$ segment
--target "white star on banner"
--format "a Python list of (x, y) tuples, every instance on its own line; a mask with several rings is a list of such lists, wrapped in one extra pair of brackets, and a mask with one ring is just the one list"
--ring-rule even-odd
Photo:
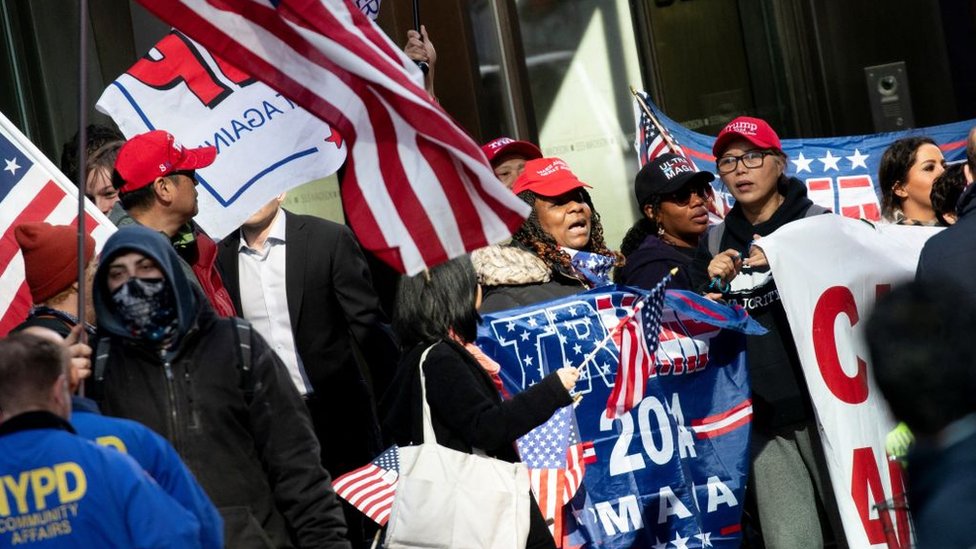
[(832, 169), (836, 171), (839, 171), (838, 163), (841, 157), (834, 157), (829, 150), (828, 150), (825, 156), (818, 160), (824, 164), (824, 171)]
[(711, 532), (702, 532), (701, 529), (699, 534), (695, 534), (694, 537), (700, 540), (703, 548), (708, 547), (714, 547), (710, 540)]
[(516, 325), (514, 321), (509, 321), (506, 325), (506, 327), (509, 332), (514, 331)]
[(687, 537), (682, 538), (679, 532), (675, 531), (676, 538), (670, 542), (674, 545), (675, 549), (687, 549), (687, 542), (689, 538)]
[(16, 175), (17, 170), (21, 167), (16, 163), (16, 158), (11, 159), (5, 159), (6, 166), (3, 171), (9, 171), (12, 175)]
[(529, 332), (525, 331), (523, 331), (520, 335), (522, 341), (528, 341), (529, 337)]
[(577, 343), (575, 345), (574, 343), (573, 349), (576, 354), (582, 354), (582, 350), (581, 346)]
[(797, 173), (800, 173), (804, 171), (812, 172), (810, 165), (814, 159), (806, 159), (801, 151), (798, 158), (792, 161), (797, 167)]
[(658, 540), (655, 536), (655, 542), (656, 542), (652, 547), (652, 549), (667, 549), (668, 541), (666, 540), (663, 542), (658, 541)]
[(865, 155), (861, 153), (857, 148), (854, 154), (855, 155), (844, 157), (851, 162), (851, 169), (855, 169), (859, 167), (859, 166), (867, 170), (866, 159), (871, 155)]

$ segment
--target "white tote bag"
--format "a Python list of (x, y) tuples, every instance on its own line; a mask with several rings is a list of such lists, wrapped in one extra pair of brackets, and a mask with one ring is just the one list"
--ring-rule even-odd
[(481, 455), (459, 452), (437, 444), (427, 400), (423, 365), (433, 345), (424, 351), (419, 365), (422, 399), (424, 442), (418, 445), (399, 448), (399, 477), (384, 546), (391, 549), (419, 548), (442, 549), (524, 549), (528, 539), (531, 498), (527, 469), (523, 463), (510, 463)]

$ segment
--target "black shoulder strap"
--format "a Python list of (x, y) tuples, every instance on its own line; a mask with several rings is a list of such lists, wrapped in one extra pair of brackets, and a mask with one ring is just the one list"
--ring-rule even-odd
[(235, 326), (234, 334), (237, 345), (238, 359), (238, 365), (241, 375), (241, 388), (249, 402), (253, 396), (254, 392), (252, 372), (252, 354), (251, 350), (252, 332), (252, 328), (249, 322), (239, 317), (234, 317), (233, 319)]
[(106, 336), (99, 339), (97, 343), (95, 352), (92, 376), (85, 384), (85, 395), (99, 403), (103, 400), (104, 394), (103, 389), (108, 360), (111, 349), (111, 337)]

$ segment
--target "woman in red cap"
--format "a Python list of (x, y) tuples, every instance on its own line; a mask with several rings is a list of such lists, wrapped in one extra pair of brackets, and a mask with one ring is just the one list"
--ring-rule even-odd
[(586, 190), (589, 186), (580, 181), (562, 160), (555, 158), (541, 158), (527, 161), (523, 174), (516, 180), (512, 190), (532, 207), (531, 215), (514, 234), (510, 246), (493, 246), (476, 251), (472, 256), (479, 276), (479, 282), (486, 288), (482, 312), (491, 312), (518, 307), (571, 295), (596, 286), (610, 283), (609, 275), (612, 268), (618, 264), (620, 257), (605, 246), (600, 219)]
[(524, 172), (526, 164), (529, 160), (542, 158), (541, 150), (531, 142), (514, 140), (508, 137), (499, 137), (482, 146), (482, 150), (485, 154), (497, 178), (507, 187), (511, 188), (517, 178)]
[(739, 116), (720, 132), (713, 147), (717, 171), (736, 202), (723, 222), (713, 227), (699, 245), (692, 267), (692, 279), (697, 288), (710, 295), (741, 306), (769, 331), (765, 335), (747, 336), (747, 360), (753, 397), (752, 470), (749, 487), (756, 504), (765, 547), (824, 547), (824, 533), (832, 531), (828, 517), (837, 515), (817, 435), (812, 406), (795, 346), (777, 288), (760, 243), (762, 237), (791, 222), (828, 211), (808, 199), (804, 182), (784, 175), (787, 159), (778, 136), (764, 120)]
[(708, 228), (709, 218), (706, 203), (712, 192), (710, 183), (716, 177), (709, 171), (699, 171), (683, 156), (667, 153), (645, 164), (635, 178), (634, 187), (637, 201), (641, 208), (642, 216), (626, 234), (621, 245), (621, 253), (626, 259), (626, 264), (617, 271), (616, 280), (622, 284), (651, 289), (675, 268), (679, 268), (667, 287), (673, 289), (689, 290), (693, 288), (688, 268), (695, 254), (700, 238)]

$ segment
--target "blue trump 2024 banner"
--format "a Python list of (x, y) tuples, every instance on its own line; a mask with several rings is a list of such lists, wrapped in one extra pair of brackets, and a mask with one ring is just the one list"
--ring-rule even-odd
[(509, 391), (517, 392), (540, 381), (546, 374), (568, 364), (583, 368), (576, 389), (583, 397), (574, 410), (580, 440), (593, 443), (597, 461), (586, 466), (584, 480), (568, 508), (565, 545), (614, 548), (739, 547), (741, 535), (739, 526), (747, 472), (751, 402), (744, 350), (744, 333), (760, 333), (764, 330), (740, 309), (732, 309), (687, 292), (668, 291), (654, 370), (647, 383), (645, 397), (631, 412), (610, 420), (606, 414), (607, 401), (614, 384), (620, 351), (610, 334), (620, 321), (631, 314), (635, 296), (643, 295), (643, 290), (612, 286), (533, 306), (485, 315), (476, 344), (502, 365), (502, 377)]
[[(787, 175), (796, 177), (806, 184), (809, 198), (816, 203), (844, 216), (875, 221), (880, 220), (880, 207), (877, 175), (882, 154), (896, 140), (911, 136), (924, 136), (932, 138), (939, 146), (948, 162), (964, 161), (968, 131), (976, 124), (976, 119), (953, 123), (894, 132), (851, 136), (796, 139), (782, 139), (782, 148), (788, 159)], [(643, 94), (646, 103), (660, 123), (677, 141), (685, 156), (695, 162), (699, 168), (715, 172), (715, 163), (711, 151), (715, 137), (688, 130), (668, 117)], [(722, 187), (721, 179), (717, 179), (713, 184), (724, 203), (724, 211), (729, 210), (734, 200)]]

